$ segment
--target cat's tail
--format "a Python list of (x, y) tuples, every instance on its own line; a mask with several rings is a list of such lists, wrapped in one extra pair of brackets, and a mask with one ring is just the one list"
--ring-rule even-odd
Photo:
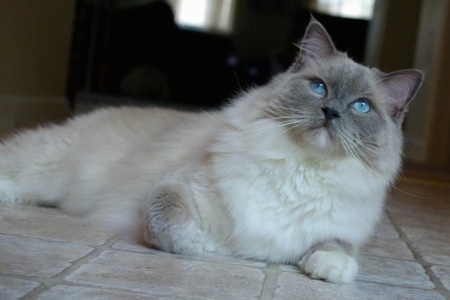
[(44, 127), (33, 130), (26, 130), (3, 141), (0, 145), (0, 203), (11, 203), (44, 204), (53, 206), (57, 206), (57, 202), (64, 195), (65, 187), (69, 184), (70, 178), (61, 169), (60, 164), (72, 142), (73, 136), (64, 126), (54, 125), (50, 127)]

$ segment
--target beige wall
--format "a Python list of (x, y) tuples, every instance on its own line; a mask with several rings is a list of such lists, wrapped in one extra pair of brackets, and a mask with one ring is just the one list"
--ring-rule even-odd
[(19, 128), (34, 126), (50, 121), (59, 121), (67, 118), (70, 114), (68, 102), (65, 96), (65, 90), (69, 58), (75, 4), (75, 0), (0, 0), (0, 136)]
[(386, 0), (378, 0), (370, 34), (367, 57), (367, 63), (388, 71), (392, 70), (412, 67), (420, 69), (425, 73), (425, 81), (415, 100), (411, 103), (405, 126), (405, 157), (407, 162), (433, 167), (450, 173), (450, 118), (448, 117), (450, 109), (450, 103), (448, 87), (450, 64), (448, 57), (450, 46), (450, 22), (448, 18), (450, 14), (450, 2), (446, 0), (398, 0), (394, 1)]
[[(430, 155), (433, 151), (430, 146), (431, 140), (434, 135), (430, 130), (432, 122), (435, 118), (432, 108), (441, 89), (436, 83), (439, 76), (439, 68), (445, 55), (442, 48), (443, 42), (450, 36), (445, 31), (445, 23), (447, 16), (447, 11), (450, 7), (447, 0), (435, 0), (431, 1), (423, 1), (421, 9), (420, 23), (417, 40), (414, 66), (422, 70), (425, 74), (425, 81), (410, 108), (406, 130), (406, 135), (407, 139), (406, 150), (409, 159), (413, 161), (430, 165)], [(445, 135), (438, 138), (441, 139), (445, 138)], [(447, 62), (447, 68), (450, 67)]]
[(64, 96), (70, 47), (75, 0), (0, 0), (0, 95)]
[[(429, 90), (429, 95), (428, 99), (429, 107), (429, 125), (426, 133), (427, 137), (426, 160), (430, 165), (439, 167), (450, 174), (450, 54), (450, 4), (445, 0), (445, 5), (441, 6), (442, 14), (441, 30), (431, 38), (440, 42), (434, 54), (436, 54), (435, 60), (435, 66), (429, 80), (426, 84)], [(429, 30), (432, 36), (433, 31)]]
[(389, 55), (383, 55), (380, 59), (379, 65), (382, 70), (387, 71), (392, 71), (405, 68), (410, 68), (414, 66), (414, 61), (417, 33), (420, 20), (421, 0), (396, 0), (394, 1), (389, 1), (389, 8), (387, 12), (386, 19), (384, 39), (382, 46), (384, 53), (389, 53)]

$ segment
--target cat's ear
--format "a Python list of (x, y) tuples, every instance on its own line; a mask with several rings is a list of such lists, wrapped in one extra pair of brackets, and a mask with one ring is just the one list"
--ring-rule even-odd
[(300, 50), (295, 61), (291, 67), (291, 71), (296, 71), (306, 64), (311, 61), (319, 61), (330, 57), (336, 54), (337, 51), (333, 42), (331, 38), (324, 27), (311, 15), (311, 19), (306, 29), (305, 34), (299, 45)]
[(409, 104), (416, 94), (422, 83), (423, 79), (423, 74), (421, 71), (413, 69), (409, 69), (405, 70), (397, 71), (391, 73), (385, 74), (381, 77), (381, 82), (392, 102), (389, 103), (389, 113), (393, 118), (402, 120), (405, 113), (407, 112)]

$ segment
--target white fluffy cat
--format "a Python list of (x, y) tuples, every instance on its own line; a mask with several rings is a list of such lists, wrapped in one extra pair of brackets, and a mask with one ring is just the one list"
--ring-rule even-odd
[(77, 117), (64, 124), (23, 132), (5, 141), (0, 147), (0, 201), (12, 203), (45, 203), (58, 206), (63, 211), (106, 223), (119, 229), (141, 224), (145, 227), (145, 238), (150, 244), (169, 252), (197, 255), (208, 252), (274, 262), (298, 264), (301, 269), (312, 277), (338, 283), (352, 282), (359, 268), (355, 258), (358, 249), (368, 237), (381, 214), (385, 196), (399, 169), (402, 144), (401, 124), (408, 105), (422, 82), (422, 74), (416, 70), (405, 70), (387, 74), (359, 65), (337, 50), (322, 25), (313, 19), (307, 28), (297, 59), (287, 71), (274, 77), (267, 85), (246, 92), (221, 111), (206, 113), (194, 113), (152, 108), (108, 108)]

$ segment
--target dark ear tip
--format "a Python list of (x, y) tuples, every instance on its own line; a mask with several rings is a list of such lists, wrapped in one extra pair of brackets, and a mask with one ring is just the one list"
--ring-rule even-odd
[(417, 83), (416, 86), (419, 87), (422, 83), (423, 81), (425, 76), (423, 71), (418, 69), (403, 69), (405, 70), (401, 70), (393, 72), (387, 75), (402, 74), (414, 79)]
[(421, 83), (422, 82), (425, 76), (424, 72), (420, 70), (416, 70), (418, 69), (414, 70), (418, 73), (418, 77), (417, 75), (418, 81), (419, 79)]
[(302, 40), (300, 41), (299, 45), (300, 51), (290, 70), (296, 71), (300, 69), (307, 62), (312, 61), (316, 61), (331, 57), (331, 56), (335, 55), (337, 51), (331, 38), (321, 23), (316, 20), (311, 13), (311, 20), (306, 29)]
[(309, 27), (317, 26), (322, 28), (326, 31), (323, 25), (315, 18), (313, 14), (310, 15), (310, 20), (308, 26)]
[(412, 77), (413, 75), (416, 79), (417, 83), (417, 90), (422, 84), (424, 79), (424, 75), (425, 76), (423, 71), (416, 69), (412, 69), (410, 70)]
[(412, 75), (418, 79), (418, 80), (422, 80), (424, 77), (424, 72), (418, 69), (410, 69), (409, 71), (411, 74)]
[(418, 81), (422, 81), (424, 77), (424, 72), (418, 69), (410, 69), (408, 70), (411, 75), (415, 77)]

